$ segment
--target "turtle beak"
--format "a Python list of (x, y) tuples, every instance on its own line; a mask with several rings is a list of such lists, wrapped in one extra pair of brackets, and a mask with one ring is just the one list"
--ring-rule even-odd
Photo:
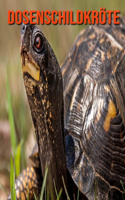
[(21, 45), (20, 50), (22, 61), (22, 68), (23, 74), (28, 73), (34, 80), (39, 81), (40, 79), (40, 68), (34, 60), (30, 54), (29, 49), (31, 42), (30, 43), (30, 38), (31, 30), (30, 32), (31, 26), (32, 25), (28, 25), (22, 24), (21, 29)]

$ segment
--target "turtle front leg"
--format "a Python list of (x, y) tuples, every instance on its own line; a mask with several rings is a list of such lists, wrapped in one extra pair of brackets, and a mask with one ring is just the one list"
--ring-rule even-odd
[[(26, 169), (22, 171), (22, 172), (18, 177), (15, 182), (16, 198), (18, 200), (27, 200), (27, 199), (31, 200), (35, 200), (35, 197), (36, 196), (37, 197), (41, 196), (40, 195), (42, 184), (42, 176), (40, 170), (40, 169), (33, 167), (27, 167)], [(7, 199), (7, 200), (11, 200), (11, 195), (10, 193)], [(35, 194), (35, 196), (33, 195)]]

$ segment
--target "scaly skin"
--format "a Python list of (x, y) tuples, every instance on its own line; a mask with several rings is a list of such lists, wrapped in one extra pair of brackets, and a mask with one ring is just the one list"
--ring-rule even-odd
[[(15, 183), (16, 199), (19, 200), (27, 200), (29, 196), (29, 200), (35, 200), (35, 198), (36, 197), (34, 196), (39, 197), (41, 189), (42, 183), (42, 179), (40, 175), (40, 169), (33, 167), (27, 167), (19, 176), (16, 180)], [(9, 195), (7, 199), (7, 200), (11, 200), (11, 195)], [(35, 196), (34, 195), (35, 193)]]

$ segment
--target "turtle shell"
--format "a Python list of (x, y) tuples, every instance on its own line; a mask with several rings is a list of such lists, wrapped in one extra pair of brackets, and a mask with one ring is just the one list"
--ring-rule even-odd
[(70, 135), (66, 137), (66, 146), (67, 166), (72, 177), (81, 192), (87, 196), (89, 200), (94, 200), (96, 191), (96, 198), (99, 200), (121, 200), (124, 192), (123, 193), (122, 183), (125, 188), (125, 49), (124, 51), (125, 43), (125, 22), (124, 18), (120, 18), (120, 25), (91, 26), (80, 32), (75, 41), (64, 63), (61, 68), (63, 77), (64, 97), (64, 121), (66, 133)]

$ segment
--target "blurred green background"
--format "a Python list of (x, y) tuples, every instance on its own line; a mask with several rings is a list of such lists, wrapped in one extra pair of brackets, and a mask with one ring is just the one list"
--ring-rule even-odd
[[(27, 159), (29, 152), (31, 152), (33, 144), (33, 128), (31, 119), (30, 112), (24, 87), (21, 69), (20, 50), (20, 25), (8, 25), (8, 10), (14, 10), (12, 11), (22, 10), (20, 11), (29, 10), (27, 11), (34, 10), (51, 10), (49, 11), (55, 10), (59, 11), (68, 10), (74, 10), (74, 17), (77, 10), (95, 10), (100, 11), (100, 8), (105, 8), (108, 10), (120, 10), (123, 15), (125, 14), (125, 0), (66, 0), (40, 0), (36, 1), (32, 0), (19, 1), (13, 0), (9, 1), (0, 0), (0, 60), (0, 125), (0, 181), (7, 189), (9, 185), (9, 161), (11, 152), (10, 137), (8, 118), (8, 112), (6, 90), (6, 69), (8, 72), (8, 76), (11, 95), (14, 118), (15, 128), (17, 136), (18, 142), (23, 138), (24, 141), (22, 150), (21, 161), (21, 169), (27, 165)], [(75, 38), (79, 31), (85, 27), (84, 25), (40, 25), (40, 27), (50, 43), (57, 57), (60, 64), (63, 62)], [(0, 186), (0, 199), (4, 199), (2, 191)], [(8, 152), (7, 156), (6, 154), (7, 150)], [(7, 173), (3, 172), (7, 171)]]

